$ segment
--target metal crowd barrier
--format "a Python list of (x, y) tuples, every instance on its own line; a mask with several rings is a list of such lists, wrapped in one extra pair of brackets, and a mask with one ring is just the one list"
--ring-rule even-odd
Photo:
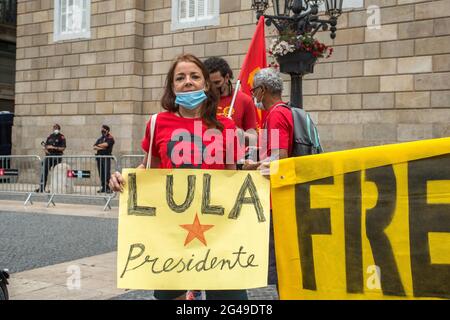
[(24, 204), (31, 201), (31, 196), (35, 189), (39, 187), (41, 172), (41, 158), (36, 155), (19, 155), (15, 156), (0, 156), (0, 193), (10, 193), (27, 194), (27, 198)]
[(26, 194), (24, 205), (28, 203), (33, 204), (32, 196), (41, 193), (48, 196), (47, 208), (51, 204), (55, 205), (55, 197), (59, 196), (76, 197), (103, 198), (105, 202), (104, 210), (111, 209), (110, 202), (117, 195), (109, 190), (108, 182), (111, 173), (117, 170), (121, 172), (123, 168), (135, 168), (144, 161), (144, 155), (121, 155), (118, 162), (115, 156), (97, 156), (93, 155), (79, 156), (47, 156), (42, 158), (36, 155), (20, 155), (16, 156), (0, 156), (0, 193)]
[(119, 157), (119, 164), (117, 170), (121, 173), (123, 168), (135, 168), (141, 164), (143, 162), (145, 155), (123, 155)]
[(103, 210), (107, 208), (111, 209), (110, 202), (115, 196), (114, 192), (109, 191), (109, 178), (111, 174), (117, 167), (117, 159), (113, 156), (97, 156), (93, 155), (69, 156), (47, 156), (43, 158), (41, 165), (40, 183), (39, 188), (35, 192), (49, 193), (50, 197), (47, 206), (51, 204), (55, 205), (54, 200), (55, 196), (60, 195), (76, 197), (103, 198), (106, 203)]

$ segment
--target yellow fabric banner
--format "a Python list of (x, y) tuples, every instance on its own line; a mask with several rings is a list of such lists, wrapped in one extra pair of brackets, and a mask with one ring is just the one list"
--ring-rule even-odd
[(267, 285), (269, 228), (270, 222), (270, 183), (257, 172), (217, 170), (161, 169), (144, 170), (132, 169), (123, 169), (123, 175), (126, 180), (125, 191), (120, 195), (118, 253), (118, 287), (134, 289), (238, 289), (262, 287)]
[(422, 141), (357, 149), (281, 160), (271, 164), (271, 186), (280, 299), (413, 299), (450, 298), (450, 138)]

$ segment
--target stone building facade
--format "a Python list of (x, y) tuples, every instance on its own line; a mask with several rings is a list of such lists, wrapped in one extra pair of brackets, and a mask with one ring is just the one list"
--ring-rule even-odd
[[(159, 101), (167, 72), (173, 58), (180, 53), (193, 53), (199, 57), (222, 56), (227, 59), (237, 76), (255, 28), (255, 14), (251, 7), (251, 0), (220, 0), (220, 25), (171, 31), (172, 0), (91, 0), (90, 39), (54, 41), (53, 11), (55, 0), (18, 0), (15, 126), (13, 132), (13, 154), (40, 154), (40, 142), (49, 134), (53, 123), (58, 122), (67, 138), (67, 154), (92, 154), (92, 145), (100, 132), (101, 123), (109, 124), (116, 139), (115, 154), (140, 152), (140, 141), (150, 114), (160, 110)], [(362, 7), (347, 10), (340, 16), (336, 40), (331, 40), (327, 33), (319, 33), (318, 38), (334, 47), (334, 54), (316, 65), (314, 74), (306, 76), (303, 84), (305, 109), (309, 111), (317, 122), (325, 149), (329, 151), (365, 146), (450, 136), (450, 0), (425, 1), (421, 0), (363, 0)], [(367, 28), (373, 16), (371, 9), (380, 14), (380, 28)], [(267, 38), (274, 34), (272, 28), (266, 27)], [(286, 80), (286, 97), (291, 88)]]
[[(14, 108), (14, 104), (15, 62), (16, 22), (16, 18), (15, 1), (11, 0), (3, 0), (0, 4), (0, 112), (12, 112)], [(1, 137), (0, 141), (4, 141)]]

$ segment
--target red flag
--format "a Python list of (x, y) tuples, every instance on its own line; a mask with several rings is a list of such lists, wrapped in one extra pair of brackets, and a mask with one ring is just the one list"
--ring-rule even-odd
[[(244, 60), (238, 79), (240, 80), (241, 84), (241, 91), (251, 96), (251, 90), (253, 83), (253, 78), (256, 73), (261, 69), (267, 67), (265, 40), (264, 17), (265, 16), (261, 16), (259, 20), (254, 34), (247, 53)], [(257, 109), (258, 123), (259, 127), (263, 126), (262, 125), (262, 114), (261, 110)]]

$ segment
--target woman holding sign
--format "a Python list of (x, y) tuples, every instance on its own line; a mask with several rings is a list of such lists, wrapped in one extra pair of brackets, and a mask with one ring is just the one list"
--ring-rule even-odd
[[(232, 120), (221, 116), (215, 116), (219, 98), (218, 92), (210, 80), (208, 71), (200, 60), (192, 55), (187, 54), (178, 56), (168, 72), (165, 89), (161, 101), (162, 106), (166, 111), (153, 116), (147, 124), (145, 136), (142, 141), (142, 147), (145, 152), (145, 161), (137, 168), (187, 168), (210, 169), (236, 169), (238, 143), (235, 132), (236, 126)], [(225, 299), (244, 300), (248, 299), (246, 290), (225, 290), (215, 291), (211, 290), (206, 292), (207, 299)], [(157, 299), (184, 299), (187, 291), (163, 290), (156, 290), (154, 294)], [(111, 189), (115, 191), (123, 191), (124, 179), (118, 171), (111, 176), (110, 183)], [(227, 145), (232, 147), (227, 149)]]

